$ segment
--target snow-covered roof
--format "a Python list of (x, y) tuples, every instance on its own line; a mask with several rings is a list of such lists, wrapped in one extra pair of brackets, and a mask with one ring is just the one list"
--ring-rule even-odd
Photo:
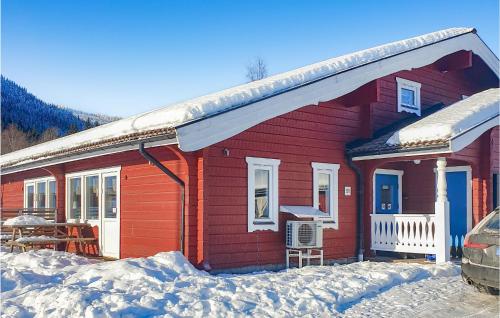
[(4, 155), (0, 159), (1, 168), (20, 166), (40, 160), (47, 160), (80, 151), (91, 151), (100, 147), (118, 144), (124, 141), (140, 141), (154, 136), (176, 137), (180, 148), (185, 151), (194, 151), (231, 137), (261, 122), (305, 106), (340, 97), (373, 80), (398, 71), (427, 65), (446, 55), (462, 50), (470, 50), (481, 57), (498, 77), (498, 60), (471, 28), (451, 28), (345, 55), (256, 81), (117, 121), (81, 132)]
[(478, 93), (445, 108), (433, 114), (397, 131), (387, 140), (387, 144), (392, 145), (404, 145), (433, 143), (441, 141), (447, 141), (499, 115), (500, 101), (500, 88), (493, 88), (488, 90)]
[(492, 88), (473, 95), (446, 107), (440, 103), (425, 109), (422, 114), (423, 118), (411, 116), (382, 129), (374, 134), (374, 138), (370, 140), (357, 140), (347, 145), (346, 150), (348, 155), (355, 160), (367, 160), (391, 157), (432, 154), (450, 153), (459, 151), (474, 141), (483, 133), (499, 124), (500, 88)]

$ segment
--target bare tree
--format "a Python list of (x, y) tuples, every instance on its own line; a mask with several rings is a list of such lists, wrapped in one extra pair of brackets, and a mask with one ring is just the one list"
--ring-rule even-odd
[(24, 148), (28, 147), (30, 144), (27, 134), (17, 128), (16, 124), (9, 124), (7, 128), (2, 131), (1, 138), (1, 153), (3, 154)]
[(260, 57), (257, 57), (247, 65), (247, 72), (246, 76), (247, 78), (250, 82), (263, 79), (264, 78), (268, 76), (266, 64), (264, 60)]
[(44, 131), (38, 140), (38, 143), (41, 143), (55, 139), (59, 137), (59, 133), (57, 128), (55, 127), (49, 127)]

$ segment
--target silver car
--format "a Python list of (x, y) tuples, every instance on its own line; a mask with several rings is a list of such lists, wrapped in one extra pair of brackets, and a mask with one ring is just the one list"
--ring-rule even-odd
[(473, 285), (481, 291), (498, 295), (500, 287), (499, 283), (500, 267), (500, 221), (499, 208), (496, 208), (470, 231), (465, 238), (462, 260), (462, 277), (468, 284)]

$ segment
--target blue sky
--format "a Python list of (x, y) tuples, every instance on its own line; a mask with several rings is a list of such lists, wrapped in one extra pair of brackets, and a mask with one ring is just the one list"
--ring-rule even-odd
[(2, 73), (46, 101), (82, 110), (121, 116), (127, 116), (240, 84), (245, 82), (245, 66), (256, 56), (264, 57), (271, 75), (349, 52), (454, 26), (469, 26), (477, 28), (479, 34), (498, 56), (499, 46), (499, 0), (401, 1), (249, 1), (211, 1), (69, 0), (1, 0), (1, 59)]

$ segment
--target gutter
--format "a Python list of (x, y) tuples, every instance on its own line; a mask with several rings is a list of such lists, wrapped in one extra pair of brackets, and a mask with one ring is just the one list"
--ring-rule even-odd
[(150, 163), (154, 165), (171, 178), (175, 182), (180, 186), (181, 190), (180, 198), (181, 202), (180, 219), (180, 236), (179, 240), (180, 248), (181, 253), (184, 255), (184, 233), (185, 211), (185, 184), (183, 180), (182, 180), (170, 170), (161, 163), (149, 153), (145, 150), (144, 146), (144, 142), (141, 142), (138, 149), (141, 155)]
[(356, 243), (357, 249), (358, 261), (363, 261), (364, 251), (364, 233), (363, 210), (364, 186), (364, 177), (362, 172), (360, 168), (354, 164), (351, 156), (347, 155), (347, 162), (350, 168), (354, 170), (356, 174), (357, 196), (356, 194), (357, 208), (357, 225), (356, 223), (357, 231)]

